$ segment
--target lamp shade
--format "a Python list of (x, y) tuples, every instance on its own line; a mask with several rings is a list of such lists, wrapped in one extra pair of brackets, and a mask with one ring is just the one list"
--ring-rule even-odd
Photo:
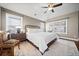
[(5, 32), (4, 31), (0, 31), (0, 34), (4, 34)]

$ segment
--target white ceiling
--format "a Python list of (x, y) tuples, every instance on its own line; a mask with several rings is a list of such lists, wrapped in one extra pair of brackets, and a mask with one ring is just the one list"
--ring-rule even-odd
[[(47, 6), (47, 3), (0, 3), (0, 7), (1, 6), (5, 8), (9, 9), (13, 11), (16, 11), (17, 12), (25, 15), (28, 16), (41, 20), (46, 21), (48, 19), (52, 18), (65, 14), (70, 13), (76, 11), (78, 11), (79, 9), (79, 4), (77, 3), (63, 3), (63, 5), (55, 8), (54, 9), (55, 12), (53, 13), (50, 11), (48, 11), (45, 15), (44, 12), (45, 11), (48, 9), (42, 8), (40, 7)], [(33, 14), (38, 14), (36, 16)]]

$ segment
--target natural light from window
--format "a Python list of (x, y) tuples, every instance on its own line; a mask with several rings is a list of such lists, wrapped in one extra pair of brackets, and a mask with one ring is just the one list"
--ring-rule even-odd
[(8, 31), (12, 33), (16, 33), (18, 27), (19, 28), (21, 29), (22, 27), (22, 17), (20, 16), (14, 15), (7, 13), (6, 14), (6, 31)]
[(53, 32), (51, 31), (58, 33), (68, 34), (67, 33), (67, 19), (63, 19), (63, 20), (54, 21), (52, 22), (48, 22), (46, 25), (46, 31)]

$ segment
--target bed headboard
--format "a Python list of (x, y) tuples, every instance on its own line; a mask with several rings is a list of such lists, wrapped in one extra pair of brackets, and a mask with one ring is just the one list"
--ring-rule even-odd
[(25, 25), (25, 28), (40, 28), (40, 26), (32, 25)]
[(40, 29), (40, 26), (32, 25), (25, 25), (25, 33), (27, 30), (27, 28), (36, 29)]

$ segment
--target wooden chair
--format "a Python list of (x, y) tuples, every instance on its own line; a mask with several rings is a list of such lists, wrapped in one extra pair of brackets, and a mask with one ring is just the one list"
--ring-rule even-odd
[(11, 40), (12, 39), (5, 41), (3, 41), (3, 37), (4, 33), (0, 32), (0, 55), (2, 56), (6, 55), (7, 56), (14, 56), (14, 48), (17, 44), (19, 49), (20, 49), (19, 44), (20, 44), (19, 40), (14, 39), (13, 41), (13, 39)]
[(0, 32), (0, 56), (2, 54), (2, 50), (3, 42), (3, 34), (4, 34), (1, 30)]

